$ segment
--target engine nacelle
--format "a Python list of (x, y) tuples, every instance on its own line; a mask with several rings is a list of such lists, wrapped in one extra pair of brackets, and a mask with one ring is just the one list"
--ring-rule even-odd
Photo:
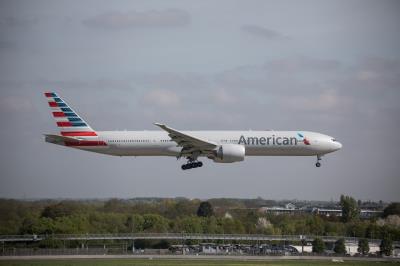
[(243, 161), (245, 157), (245, 147), (244, 145), (232, 144), (225, 144), (220, 146), (215, 150), (213, 151), (213, 155), (208, 158), (212, 159), (214, 162), (219, 163), (231, 163), (236, 162)]

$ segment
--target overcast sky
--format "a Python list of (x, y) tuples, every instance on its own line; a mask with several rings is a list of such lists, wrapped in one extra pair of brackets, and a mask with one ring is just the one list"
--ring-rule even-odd
[[(279, 199), (307, 199), (338, 200), (341, 193), (363, 200), (400, 201), (400, 174), (399, 147), (400, 127), (400, 1), (319, 1), (163, 1), (0, 1), (0, 197), (25, 198), (85, 198), (158, 196), (163, 197), (185, 196), (190, 198), (235, 197)], [(343, 145), (343, 149), (323, 158), (321, 169), (314, 167), (316, 157), (276, 157), (246, 158), (244, 162), (232, 164), (216, 164), (206, 158), (204, 167), (183, 172), (179, 167), (185, 161), (167, 157), (144, 158), (106, 156), (44, 143), (43, 133), (58, 133), (42, 91), (57, 91), (95, 130), (157, 130), (152, 122), (162, 122), (178, 129), (196, 130), (243, 129), (306, 130), (324, 133), (336, 137)]]

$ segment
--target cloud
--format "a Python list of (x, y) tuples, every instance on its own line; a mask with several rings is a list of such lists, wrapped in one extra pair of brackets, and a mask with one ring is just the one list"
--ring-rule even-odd
[(208, 80), (204, 75), (192, 73), (183, 73), (163, 72), (158, 73), (137, 73), (133, 74), (133, 78), (141, 87), (148, 88), (161, 88), (175, 90), (188, 90), (186, 89), (200, 90), (208, 86)]
[(326, 90), (319, 94), (315, 96), (311, 95), (305, 96), (295, 96), (288, 99), (288, 106), (293, 109), (307, 111), (329, 111), (337, 108), (346, 101), (343, 98), (338, 96), (336, 91), (332, 90)]
[(336, 85), (344, 90), (355, 91), (362, 91), (362, 94), (358, 97), (363, 97), (367, 96), (375, 99), (384, 95), (378, 95), (384, 90), (387, 92), (391, 91), (397, 93), (400, 82), (400, 60), (392, 59), (376, 58), (369, 57), (361, 60), (349, 68), (341, 78), (335, 81)]
[(19, 50), (16, 48), (18, 48), (16, 42), (13, 42), (4, 40), (0, 40), (0, 51), (15, 51)]
[(217, 104), (233, 104), (237, 102), (239, 100), (231, 93), (233, 92), (229, 93), (226, 89), (223, 88), (219, 88), (221, 89), (217, 89), (215, 93), (213, 95), (214, 99)]
[(7, 96), (0, 99), (0, 110), (3, 112), (13, 112), (11, 113), (17, 112), (21, 112), (21, 113), (25, 112), (32, 111), (33, 107), (31, 100), (27, 98), (15, 96)]
[(328, 71), (337, 70), (341, 66), (340, 62), (336, 60), (324, 59), (317, 59), (317, 58), (301, 56), (302, 57), (292, 57), (280, 59), (273, 60), (266, 63), (265, 66), (266, 69), (275, 71), (280, 72), (287, 72), (312, 71)]
[(191, 20), (190, 14), (183, 10), (177, 9), (169, 9), (161, 11), (153, 10), (141, 12), (135, 11), (125, 12), (120, 12), (116, 11), (104, 13), (85, 20), (84, 19), (83, 24), (89, 27), (105, 29), (111, 30), (116, 29), (123, 29), (145, 27), (180, 27), (185, 26), (189, 24)]
[(241, 30), (247, 33), (260, 37), (270, 40), (280, 39), (284, 39), (287, 38), (278, 32), (261, 26), (253, 25), (245, 25), (241, 27)]
[(174, 92), (169, 90), (163, 90), (157, 89), (149, 92), (144, 96), (144, 100), (147, 104), (156, 105), (160, 107), (175, 107), (180, 104), (180, 99), (178, 95)]
[(25, 18), (21, 18), (9, 16), (9, 17), (0, 18), (0, 26), (13, 27), (29, 27), (33, 25), (36, 25), (39, 21), (39, 19), (37, 18), (29, 17)]

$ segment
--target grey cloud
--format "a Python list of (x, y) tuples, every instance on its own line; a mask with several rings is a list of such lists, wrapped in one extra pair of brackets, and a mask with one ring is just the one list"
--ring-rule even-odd
[(156, 105), (158, 107), (174, 108), (180, 104), (180, 98), (177, 93), (174, 92), (169, 90), (163, 90), (157, 89), (155, 90), (151, 90), (150, 92), (146, 93), (143, 99), (146, 104)]
[[(92, 80), (74, 79), (53, 80), (49, 79), (40, 79), (30, 82), (32, 86), (44, 88), (46, 90), (55, 90), (59, 89), (66, 90), (74, 90), (78, 91), (86, 89), (87, 90), (99, 91), (116, 90), (118, 91), (123, 90), (129, 90), (133, 89), (132, 82), (129, 80), (114, 79), (104, 78), (100, 78)], [(1, 80), (0, 83), (1, 86)]]
[(304, 57), (292, 57), (274, 60), (270, 61), (265, 64), (265, 68), (269, 70), (277, 71), (282, 72), (288, 72), (286, 71), (294, 72), (315, 71), (333, 71), (338, 69), (341, 65), (339, 61), (335, 60), (325, 59), (321, 59), (302, 56)]
[(361, 60), (360, 65), (361, 68), (370, 70), (379, 71), (384, 72), (382, 71), (386, 71), (395, 72), (393, 71), (399, 72), (400, 70), (400, 60), (383, 58), (379, 57), (368, 57)]
[(245, 25), (241, 27), (241, 30), (247, 33), (264, 38), (270, 40), (279, 39), (283, 39), (288, 38), (277, 31), (260, 26), (254, 25)]
[(194, 73), (187, 73), (165, 72), (155, 73), (151, 74), (139, 73), (133, 75), (133, 79), (135, 80), (135, 83), (146, 88), (156, 89), (158, 88), (179, 90), (196, 89), (201, 89), (209, 86), (209, 80), (206, 76)]
[(11, 41), (1, 40), (0, 41), (0, 51), (16, 51), (18, 48), (17, 43)]
[(361, 93), (358, 97), (383, 97), (382, 92), (385, 90), (386, 94), (391, 91), (394, 92), (398, 91), (398, 87), (400, 83), (400, 60), (379, 58), (375, 57), (369, 57), (361, 60), (347, 69), (344, 75), (334, 81), (335, 85), (344, 90)]
[(189, 24), (191, 20), (190, 14), (184, 10), (176, 9), (169, 9), (161, 11), (154, 10), (139, 12), (138, 11), (122, 12), (116, 11), (104, 13), (85, 20), (84, 19), (83, 24), (89, 27), (113, 30), (114, 29), (122, 29), (142, 27), (178, 27), (185, 26)]
[(11, 27), (29, 27), (35, 25), (39, 22), (39, 18), (34, 17), (30, 17), (22, 18), (11, 16), (6, 17), (0, 18), (0, 26)]
[(224, 76), (229, 76), (233, 77), (237, 76), (249, 78), (249, 79), (264, 78), (270, 74), (274, 74), (281, 73), (290, 75), (299, 74), (316, 71), (324, 71), (326, 75), (326, 73), (339, 71), (342, 67), (342, 63), (337, 60), (325, 59), (303, 56), (298, 56), (294, 57), (288, 57), (269, 60), (263, 64), (257, 65), (245, 65), (234, 68), (220, 73), (219, 77)]

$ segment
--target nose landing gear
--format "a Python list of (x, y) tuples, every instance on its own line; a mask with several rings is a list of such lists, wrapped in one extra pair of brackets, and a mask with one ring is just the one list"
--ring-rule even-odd
[(317, 161), (315, 165), (316, 167), (320, 167), (321, 165), (322, 164), (318, 161), (320, 161), (323, 159), (321, 157), (323, 156), (317, 155)]

